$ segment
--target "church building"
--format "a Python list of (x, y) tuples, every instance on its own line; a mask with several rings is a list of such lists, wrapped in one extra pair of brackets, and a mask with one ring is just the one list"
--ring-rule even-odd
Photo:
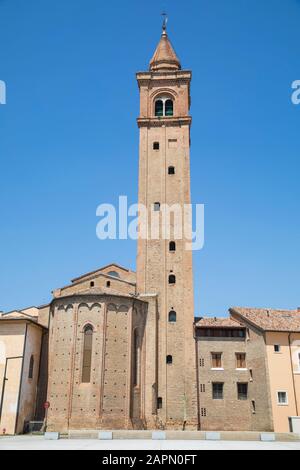
[[(132, 429), (217, 430), (290, 431), (290, 417), (299, 416), (300, 396), (300, 312), (234, 308), (230, 310), (230, 318), (196, 318), (194, 309), (192, 251), (186, 249), (186, 242), (191, 238), (186, 231), (181, 239), (173, 237), (176, 221), (171, 218), (170, 237), (146, 237), (138, 239), (136, 273), (115, 263), (103, 267), (73, 279), (69, 284), (53, 291), (53, 298), (49, 305), (0, 315), (0, 433), (12, 434), (26, 432), (37, 422), (46, 430), (67, 433), (71, 430)], [(176, 205), (182, 208), (191, 202), (190, 178), (191, 86), (192, 72), (184, 69), (171, 44), (164, 23), (161, 37), (147, 70), (137, 73), (140, 101), (140, 112), (137, 122), (139, 130), (139, 173), (138, 202), (162, 222), (162, 207)], [(284, 370), (282, 377), (278, 377), (278, 370)]]

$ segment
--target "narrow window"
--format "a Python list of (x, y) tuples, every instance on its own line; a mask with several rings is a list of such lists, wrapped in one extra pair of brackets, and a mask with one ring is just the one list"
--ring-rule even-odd
[(160, 146), (159, 142), (154, 142), (153, 145), (153, 150), (159, 150)]
[(176, 250), (176, 242), (172, 241), (169, 243), (169, 251), (171, 252), (175, 252)]
[(246, 383), (239, 383), (237, 384), (238, 396), (238, 400), (247, 400), (248, 398), (248, 384)]
[(172, 364), (173, 362), (173, 360), (172, 355), (167, 355), (166, 359), (166, 363), (168, 364)]
[(110, 287), (111, 283), (110, 281), (107, 281), (106, 284), (107, 287)]
[(224, 384), (222, 383), (213, 383), (212, 386), (212, 396), (214, 400), (222, 400), (223, 398), (223, 392)]
[(251, 404), (252, 402), (252, 413), (255, 414), (256, 412), (256, 404), (255, 400), (252, 400)]
[(157, 100), (155, 103), (155, 116), (160, 117), (162, 117), (164, 113), (164, 104), (162, 100)]
[(175, 322), (176, 322), (176, 312), (173, 310), (169, 312), (169, 321), (170, 323)]
[(169, 166), (168, 169), (168, 174), (170, 175), (174, 175), (175, 173), (175, 167), (173, 166)]
[(281, 346), (279, 344), (275, 344), (277, 345), (274, 345), (274, 352), (276, 353), (280, 353), (281, 351)]
[(221, 369), (222, 367), (222, 353), (212, 353), (212, 368), (215, 369)]
[(162, 409), (162, 404), (163, 402), (161, 397), (158, 397), (157, 400), (157, 407), (158, 409)]
[(139, 357), (140, 353), (139, 346), (139, 342), (138, 333), (136, 329), (134, 331), (134, 335), (133, 342), (134, 340), (133, 349), (133, 356), (134, 354), (133, 361), (133, 380), (134, 386), (138, 386), (139, 382)]
[(159, 211), (160, 209), (160, 202), (155, 202), (153, 206), (154, 211)]
[(249, 369), (250, 376), (250, 380), (252, 383), (253, 379), (253, 370), (251, 369)]
[(167, 99), (169, 100), (166, 100), (165, 105), (165, 116), (173, 116), (173, 101), (171, 99)]
[(176, 276), (172, 274), (170, 275), (169, 276), (169, 284), (175, 284), (176, 282)]
[(236, 353), (236, 368), (239, 369), (245, 369), (246, 367), (246, 354), (244, 353)]
[(92, 325), (87, 325), (84, 330), (84, 337), (83, 356), (82, 377), (82, 383), (89, 383), (91, 378), (91, 373), (92, 351), (93, 329)]
[(277, 395), (278, 405), (287, 405), (288, 403), (288, 401), (287, 392), (283, 391), (279, 391), (278, 393), (277, 391)]
[(29, 367), (29, 371), (28, 376), (29, 379), (33, 379), (34, 363), (34, 357), (35, 356), (31, 355)]
[(90, 287), (94, 287), (95, 283), (94, 285), (94, 281), (91, 281), (90, 283)]
[(200, 391), (201, 393), (205, 393), (206, 389), (206, 388), (205, 384), (200, 384)]

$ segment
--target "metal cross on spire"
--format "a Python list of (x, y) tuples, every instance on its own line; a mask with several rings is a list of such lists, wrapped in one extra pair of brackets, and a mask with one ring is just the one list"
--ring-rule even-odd
[(168, 17), (166, 12), (163, 12), (161, 16), (163, 17), (163, 24), (162, 26), (163, 34), (166, 34), (167, 23), (168, 21)]

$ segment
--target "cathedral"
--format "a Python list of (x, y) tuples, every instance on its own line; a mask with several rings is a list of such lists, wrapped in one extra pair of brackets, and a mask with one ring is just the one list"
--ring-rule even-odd
[[(40, 422), (41, 429), (66, 433), (71, 430), (132, 429), (274, 431), (289, 432), (292, 418), (299, 416), (300, 394), (300, 313), (298, 309), (288, 311), (232, 307), (227, 318), (197, 318), (194, 313), (192, 251), (185, 248), (189, 234), (185, 233), (182, 239), (138, 238), (136, 272), (114, 263), (77, 277), (67, 285), (54, 290), (51, 304), (0, 314), (0, 432), (6, 434), (29, 432)], [(159, 219), (162, 205), (185, 205), (191, 203), (190, 187), (191, 71), (183, 69), (169, 39), (164, 22), (162, 34), (147, 71), (137, 73), (140, 101), (140, 112), (137, 122), (139, 130), (139, 179), (138, 200), (150, 213), (156, 212)]]

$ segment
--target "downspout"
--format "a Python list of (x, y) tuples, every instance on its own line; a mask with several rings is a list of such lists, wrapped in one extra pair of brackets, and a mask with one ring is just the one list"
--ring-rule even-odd
[(22, 388), (23, 374), (24, 370), (25, 354), (27, 341), (28, 323), (26, 323), (25, 336), (23, 350), (23, 358), (20, 377), (20, 382), (18, 398), (17, 410), (16, 417), (15, 427), (14, 434), (16, 434), (17, 430), (18, 423), (19, 417), (20, 405)]
[(296, 390), (295, 377), (293, 367), (292, 353), (291, 346), (291, 333), (288, 334), (289, 347), (290, 357), (291, 369), (293, 384), (293, 388), (295, 404), (296, 412), (296, 416), (299, 416), (298, 409), (297, 397)]
[(196, 379), (197, 399), (197, 412), (198, 430), (201, 430), (201, 425), (200, 402), (199, 383), (199, 372), (198, 367), (199, 361), (198, 352), (197, 341), (196, 328), (194, 323), (194, 334), (195, 348), (196, 368)]

